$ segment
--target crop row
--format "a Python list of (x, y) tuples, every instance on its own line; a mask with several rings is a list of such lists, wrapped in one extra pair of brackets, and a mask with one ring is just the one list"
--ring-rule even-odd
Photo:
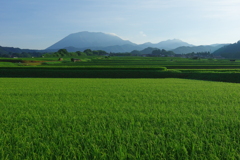
[(80, 68), (34, 68), (8, 68), (0, 69), (0, 77), (28, 77), (51, 78), (176, 78), (195, 79), (215, 81), (230, 82), (240, 83), (240, 75), (239, 70), (193, 70), (195, 69), (189, 70), (178, 70), (170, 69), (165, 72), (165, 68), (147, 68), (139, 69), (126, 68), (128, 69), (116, 68), (109, 69), (103, 68), (86, 68), (88, 69)]

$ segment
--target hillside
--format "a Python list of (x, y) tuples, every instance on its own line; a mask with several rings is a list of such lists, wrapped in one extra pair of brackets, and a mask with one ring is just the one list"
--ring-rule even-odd
[(141, 50), (145, 48), (150, 47), (169, 50), (177, 47), (184, 46), (194, 46), (192, 45), (177, 39), (163, 41), (155, 44), (151, 43), (150, 42), (138, 45), (134, 43), (127, 40), (124, 40), (117, 36), (116, 35), (98, 32), (91, 32), (83, 31), (85, 32), (80, 32), (72, 34), (69, 35), (58, 42), (47, 48), (46, 51), (56, 51), (63, 48), (67, 49), (69, 51), (82, 51), (86, 49), (97, 50), (103, 50), (107, 52), (130, 52), (134, 50)]
[(193, 46), (182, 46), (172, 50), (170, 50), (177, 54), (185, 54), (195, 52), (195, 53), (200, 52), (208, 52), (212, 53), (218, 49), (226, 45), (227, 44), (218, 44), (214, 45), (209, 45)]
[(4, 47), (0, 46), (0, 56), (3, 57), (15, 56), (19, 56), (20, 54), (24, 54), (29, 53), (26, 55), (31, 56), (39, 56), (41, 51), (40, 50), (24, 49), (17, 48), (11, 47)]
[(158, 48), (148, 47), (144, 49), (139, 51), (140, 50), (134, 50), (130, 53), (133, 54), (140, 54), (138, 55), (145, 54), (152, 54), (152, 51), (157, 50), (158, 50)]
[(222, 57), (229, 58), (240, 58), (240, 41), (236, 42), (238, 43), (231, 44), (223, 47), (217, 50), (212, 54), (216, 55), (221, 55)]
[(80, 32), (71, 34), (64, 38), (58, 42), (47, 48), (48, 49), (59, 49), (67, 47), (84, 48), (98, 47), (105, 47), (119, 45), (137, 45), (127, 40), (123, 40), (115, 35), (98, 32), (91, 32), (83, 31), (85, 32)]
[[(104, 33), (100, 32), (89, 32), (85, 31), (71, 34), (44, 50), (38, 50), (24, 49), (9, 47), (0, 47), (0, 54), (21, 53), (25, 52), (26, 53), (49, 52), (56, 52), (60, 49), (66, 49), (70, 52), (83, 51), (87, 49), (96, 50), (102, 50), (107, 52), (118, 53), (133, 52), (137, 54), (148, 54), (152, 52), (151, 48), (158, 49), (163, 49), (172, 51), (177, 54), (185, 54), (195, 52), (195, 53), (200, 52), (214, 52), (215, 55), (219, 55), (223, 54), (224, 57), (240, 57), (240, 56), (236, 55), (239, 50), (238, 43), (230, 45), (229, 47), (225, 47), (219, 50), (218, 49), (228, 44), (203, 45), (199, 46), (195, 46), (177, 39), (168, 40), (157, 43), (152, 43), (148, 42), (143, 44), (136, 44), (127, 40), (124, 40), (117, 36), (113, 34)], [(143, 49), (147, 49), (146, 51)], [(229, 55), (225, 54), (228, 53)]]

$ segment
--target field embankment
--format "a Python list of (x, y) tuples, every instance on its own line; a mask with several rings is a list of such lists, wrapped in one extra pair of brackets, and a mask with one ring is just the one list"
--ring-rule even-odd
[[(71, 58), (63, 58), (59, 62), (55, 56), (55, 58), (12, 59), (1, 59), (7, 62), (0, 62), (0, 77), (17, 77), (48, 78), (177, 78), (194, 79), (240, 83), (240, 61), (238, 60), (233, 62), (226, 59), (225, 60), (219, 59), (220, 60), (210, 59), (200, 59), (196, 60), (184, 58), (160, 57), (108, 57), (100, 56), (96, 57), (86, 56), (81, 58), (79, 62), (71, 62)], [(18, 61), (21, 60), (21, 63), (12, 63), (9, 61)]]
[(0, 77), (15, 77), (27, 78), (25, 77), (32, 78), (177, 78), (192, 79), (205, 80), (216, 81), (229, 82), (240, 83), (240, 72), (237, 70), (216, 70), (212, 71), (204, 70), (189, 70), (185, 71), (181, 70), (170, 70), (166, 71), (164, 67), (160, 68), (59, 68), (55, 68), (51, 67), (51, 68), (46, 67), (40, 68), (32, 67), (22, 68), (24, 67), (18, 68), (14, 67), (10, 68), (6, 67), (6, 68), (2, 67), (0, 70)]

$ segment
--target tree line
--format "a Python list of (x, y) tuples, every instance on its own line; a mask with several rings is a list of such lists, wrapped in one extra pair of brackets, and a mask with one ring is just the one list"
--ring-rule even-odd
[(69, 52), (65, 49), (60, 49), (56, 52), (52, 53), (46, 53), (41, 56), (48, 57), (69, 57), (73, 56), (71, 57), (82, 56), (99, 56), (109, 54), (105, 51), (101, 50), (95, 50), (87, 49), (82, 52), (80, 51), (73, 52)]
[(0, 53), (0, 57), (8, 58), (15, 57), (26, 57), (24, 58), (33, 57), (41, 57), (43, 53), (37, 52), (29, 52), (15, 53), (10, 52), (8, 53)]
[(187, 57), (213, 57), (213, 55), (209, 52), (195, 52), (197, 53), (193, 52), (192, 53), (188, 53), (184, 55)]
[[(12, 52), (6, 53), (1, 53), (0, 51), (0, 57), (4, 57), (8, 58), (13, 57), (69, 57), (88, 56), (139, 56), (143, 54), (138, 51), (135, 50), (131, 52), (121, 53), (107, 53), (106, 51), (100, 50), (95, 50), (87, 49), (82, 52), (83, 51), (69, 52), (68, 53), (67, 49), (60, 49), (56, 52), (43, 53), (39, 52), (31, 52), (13, 53)], [(144, 54), (148, 56), (159, 57), (168, 57), (176, 55), (173, 51), (167, 51), (163, 49), (154, 49), (150, 54)], [(200, 52), (196, 53), (192, 52), (192, 53), (185, 54), (186, 57), (195, 57), (193, 56), (202, 57), (210, 57), (213, 55), (209, 52)]]

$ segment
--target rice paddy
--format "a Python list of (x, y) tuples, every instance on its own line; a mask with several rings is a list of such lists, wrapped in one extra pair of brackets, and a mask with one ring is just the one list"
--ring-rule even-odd
[(239, 94), (240, 84), (179, 79), (90, 79), (58, 78), (0, 78), (0, 159), (119, 159), (240, 159), (240, 101)]

